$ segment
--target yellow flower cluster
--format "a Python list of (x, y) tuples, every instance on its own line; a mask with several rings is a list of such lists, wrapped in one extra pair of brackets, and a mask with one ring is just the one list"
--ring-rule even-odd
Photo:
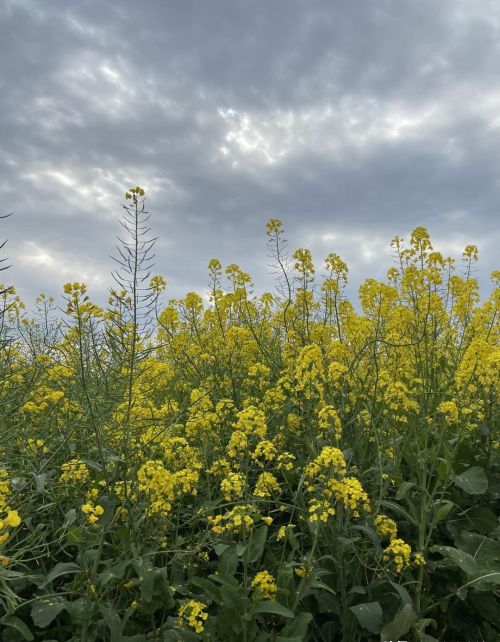
[(444, 401), (439, 404), (437, 408), (438, 412), (442, 413), (444, 417), (447, 424), (452, 424), (458, 422), (459, 416), (459, 411), (455, 402), (450, 400), (451, 401)]
[(248, 444), (248, 438), (246, 433), (240, 430), (235, 430), (231, 435), (229, 442), (226, 449), (227, 454), (229, 458), (235, 459), (240, 457), (247, 450)]
[(186, 625), (193, 629), (197, 633), (202, 633), (204, 629), (205, 623), (208, 618), (208, 614), (206, 611), (206, 605), (194, 599), (190, 599), (180, 607), (178, 614), (179, 619), (179, 623), (181, 627)]
[(400, 538), (391, 539), (390, 545), (384, 549), (383, 559), (392, 561), (394, 564), (396, 573), (401, 573), (404, 567), (410, 564), (411, 547)]
[(277, 536), (277, 541), (281, 541), (281, 540), (285, 539), (288, 533), (292, 532), (296, 525), (292, 524), (287, 524), (289, 525), (284, 525), (279, 528), (278, 531), (276, 538)]
[(182, 494), (196, 494), (199, 477), (198, 466), (172, 471), (166, 468), (161, 460), (148, 460), (139, 469), (137, 475), (139, 491), (145, 494), (149, 499), (148, 514), (163, 517), (167, 517), (172, 509), (172, 504), (176, 497)]
[(335, 515), (335, 508), (331, 504), (329, 500), (318, 500), (314, 499), (309, 502), (308, 512), (309, 510), (309, 521), (314, 522), (320, 521), (326, 523), (330, 517)]
[(318, 412), (318, 424), (321, 430), (322, 436), (326, 436), (328, 432), (332, 430), (337, 440), (340, 440), (342, 433), (341, 421), (337, 412), (332, 406), (325, 406)]
[(381, 538), (389, 538), (389, 540), (394, 540), (397, 536), (397, 527), (396, 522), (384, 514), (380, 514), (375, 517), (374, 523), (376, 531)]
[(32, 438), (28, 438), (27, 443), (28, 450), (34, 455), (41, 451), (44, 454), (48, 453), (49, 449), (45, 445), (44, 440), (39, 438), (37, 439)]
[(278, 470), (282, 470), (289, 471), (293, 469), (293, 463), (296, 458), (293, 454), (287, 451), (284, 451), (278, 456), (277, 461), (277, 466)]
[(242, 473), (234, 472), (230, 472), (220, 483), (220, 489), (226, 501), (230, 501), (238, 499), (242, 494), (246, 486), (246, 481), (244, 476)]
[(135, 203), (139, 202), (137, 198), (145, 196), (145, 190), (138, 186), (135, 187), (131, 188), (125, 193), (125, 199), (127, 200), (131, 200)]
[(208, 516), (208, 521), (212, 531), (217, 534), (221, 534), (227, 532), (239, 533), (243, 529), (248, 532), (259, 519), (265, 520), (260, 517), (260, 513), (256, 507), (250, 504), (239, 504), (229, 511), (227, 511), (224, 515), (220, 514), (213, 516)]
[(343, 503), (345, 507), (352, 511), (354, 517), (360, 517), (360, 511), (370, 512), (370, 503), (367, 493), (364, 491), (360, 481), (354, 477), (346, 477), (341, 480), (332, 479), (328, 480), (325, 492), (326, 497), (333, 496), (339, 501)]
[(90, 479), (90, 474), (87, 465), (77, 458), (75, 458), (61, 465), (61, 473), (59, 480), (63, 483), (74, 485), (81, 485), (86, 483)]
[(21, 522), (21, 519), (17, 511), (13, 510), (7, 510), (6, 515), (0, 519), (0, 545), (4, 544), (9, 538), (9, 534), (6, 528), (14, 528), (19, 526)]
[(255, 485), (253, 493), (257, 497), (262, 498), (266, 498), (279, 495), (281, 490), (278, 482), (276, 478), (272, 473), (266, 472), (262, 472), (259, 476)]
[(86, 502), (88, 503), (83, 504), (81, 508), (82, 512), (86, 515), (87, 521), (92, 525), (94, 525), (104, 513), (104, 509), (100, 504), (94, 505), (90, 502)]
[(314, 460), (307, 465), (304, 472), (306, 481), (306, 488), (310, 491), (314, 490), (317, 484), (322, 484), (333, 475), (343, 476), (347, 469), (345, 460), (341, 451), (337, 448), (329, 446), (325, 446)]
[(255, 589), (254, 596), (254, 600), (263, 599), (269, 599), (271, 600), (275, 598), (277, 591), (277, 585), (275, 579), (266, 569), (257, 573), (251, 582), (251, 586)]
[(316, 395), (322, 396), (323, 392), (323, 382), (324, 378), (323, 359), (321, 349), (317, 344), (312, 344), (303, 347), (298, 356), (295, 368), (295, 377), (296, 383), (295, 388), (296, 392), (302, 393), (305, 398), (310, 398)]
[(10, 480), (9, 482), (7, 471), (3, 469), (0, 469), (0, 512), (6, 511), (7, 507), (7, 499), (11, 492)]
[(252, 457), (255, 461), (261, 465), (271, 462), (276, 458), (277, 454), (277, 449), (275, 445), (272, 441), (266, 440), (261, 440), (257, 445), (253, 453), (252, 452)]
[(264, 412), (252, 405), (250, 405), (237, 413), (237, 420), (235, 424), (235, 428), (244, 432), (250, 435), (256, 435), (262, 439), (263, 439), (267, 431), (267, 426)]

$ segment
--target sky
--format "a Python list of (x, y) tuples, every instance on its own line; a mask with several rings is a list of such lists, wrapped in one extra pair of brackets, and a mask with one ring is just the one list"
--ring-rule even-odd
[(0, 214), (14, 213), (0, 223), (0, 239), (9, 238), (5, 251), (13, 268), (2, 275), (29, 303), (41, 292), (59, 297), (65, 281), (85, 281), (94, 300), (104, 301), (111, 282), (112, 258), (126, 188), (137, 184), (145, 188), (154, 236), (158, 236), (155, 272), (166, 276), (170, 298), (207, 289), (209, 260), (215, 256), (224, 264), (237, 263), (254, 277), (257, 291), (272, 288), (264, 222), (272, 216), (282, 219), (290, 249), (309, 247), (320, 271), (324, 257), (335, 251), (349, 264), (352, 297), (365, 277), (383, 279), (393, 260), (389, 241), (397, 234), (407, 238), (414, 227), (427, 226), (436, 249), (459, 259), (466, 243), (478, 244), (480, 255), (478, 278), (487, 293), (490, 271), (498, 268), (500, 189), (500, 3), (496, 0), (358, 0), (351, 2), (312, 0), (96, 0), (0, 0)]

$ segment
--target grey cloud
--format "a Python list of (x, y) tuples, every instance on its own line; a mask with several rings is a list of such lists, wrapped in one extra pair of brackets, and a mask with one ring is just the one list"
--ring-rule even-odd
[(499, 183), (497, 174), (500, 133), (498, 75), (500, 8), (486, 0), (404, 3), (388, 0), (354, 3), (277, 0), (267, 3), (228, 0), (139, 3), (89, 0), (76, 3), (9, 0), (0, 11), (0, 42), (5, 53), (0, 60), (0, 189), (2, 209), (16, 214), (2, 225), (14, 266), (9, 276), (29, 300), (41, 290), (56, 295), (65, 281), (87, 277), (97, 299), (104, 299), (123, 191), (132, 183), (147, 188), (157, 245), (157, 271), (166, 275), (171, 297), (206, 288), (206, 263), (215, 255), (227, 263), (236, 261), (267, 288), (264, 221), (271, 215), (284, 219), (291, 247), (310, 244), (319, 260), (331, 250), (346, 255), (353, 271), (352, 293), (364, 276), (382, 277), (390, 263), (390, 237), (424, 224), (449, 252), (459, 253), (462, 242), (478, 242), (482, 253), (481, 283), (486, 291), (488, 272), (497, 267)]

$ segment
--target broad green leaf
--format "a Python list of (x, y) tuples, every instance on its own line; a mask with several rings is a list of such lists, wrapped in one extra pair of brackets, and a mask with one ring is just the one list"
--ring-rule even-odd
[(373, 544), (374, 547), (377, 552), (381, 552), (382, 549), (379, 535), (377, 534), (375, 530), (368, 526), (364, 525), (353, 525), (352, 529), (360, 532), (367, 536)]
[(3, 626), (13, 628), (21, 635), (24, 640), (30, 641), (34, 640), (34, 635), (29, 629), (27, 625), (19, 618), (12, 615), (8, 615), (0, 620), (0, 624)]
[(124, 580), (125, 572), (130, 563), (129, 560), (124, 560), (124, 561), (117, 563), (101, 572), (98, 577), (98, 585), (102, 587), (106, 586), (109, 582)]
[(379, 602), (370, 602), (349, 607), (357, 619), (360, 625), (372, 633), (377, 634), (381, 629), (383, 622), (383, 612)]
[(253, 532), (252, 537), (249, 548), (248, 557), (249, 561), (253, 563), (258, 561), (262, 554), (266, 543), (268, 528), (265, 524)]
[(481, 494), (485, 493), (488, 487), (488, 481), (484, 469), (477, 466), (473, 466), (453, 479), (453, 483), (467, 493), (472, 494)]
[(497, 626), (500, 624), (500, 601), (496, 599), (493, 592), (471, 592), (469, 598), (472, 603), (482, 618), (489, 621)]
[(219, 604), (222, 602), (220, 588), (207, 578), (201, 577), (191, 577), (191, 583), (195, 586), (202, 589), (205, 593), (209, 597)]
[(496, 514), (489, 508), (485, 506), (479, 506), (468, 511), (464, 518), (468, 521), (467, 528), (475, 530), (483, 534), (487, 534), (494, 530), (498, 523)]
[(54, 580), (61, 576), (68, 574), (77, 573), (81, 572), (81, 567), (77, 564), (73, 562), (69, 562), (65, 563), (59, 563), (48, 573), (44, 582), (41, 587), (45, 586)]
[(48, 474), (46, 473), (41, 473), (37, 474), (34, 474), (35, 486), (36, 492), (40, 492), (39, 493), (43, 492), (48, 476)]
[(409, 522), (415, 526), (417, 526), (417, 521), (415, 517), (411, 515), (408, 511), (395, 502), (386, 500), (383, 500), (380, 502), (381, 506), (388, 508), (394, 512), (399, 514), (409, 521)]
[(220, 557), (224, 552), (227, 549), (231, 546), (230, 544), (220, 543), (219, 543), (214, 546), (214, 550), (218, 557)]
[(240, 614), (244, 613), (245, 605), (249, 599), (243, 596), (239, 587), (235, 587), (226, 584), (220, 587), (221, 603), (234, 609), (236, 613)]
[(123, 628), (123, 624), (120, 618), (114, 609), (107, 607), (103, 605), (100, 605), (99, 609), (110, 631), (111, 635), (111, 642), (122, 642), (123, 638), (122, 636)]
[(381, 631), (380, 636), (381, 641), (384, 642), (387, 640), (398, 640), (409, 631), (414, 623), (417, 619), (415, 612), (410, 604), (405, 604), (392, 621), (384, 626)]
[(141, 595), (144, 602), (149, 603), (153, 597), (154, 582), (157, 575), (156, 570), (150, 561), (142, 559), (135, 564), (139, 578), (140, 584)]
[(432, 552), (436, 552), (440, 553), (445, 557), (449, 559), (467, 575), (475, 575), (479, 570), (476, 560), (472, 555), (461, 550), (448, 546), (434, 546), (429, 550)]
[(219, 559), (218, 570), (221, 575), (229, 576), (233, 576), (236, 571), (238, 563), (238, 556), (237, 552), (236, 545), (232, 545), (225, 550), (222, 554)]
[(389, 583), (395, 590), (398, 594), (401, 599), (402, 604), (412, 605), (412, 599), (409, 593), (405, 587), (390, 580)]
[(71, 526), (68, 531), (66, 538), (68, 544), (77, 546), (83, 543), (84, 539), (83, 530), (79, 527), (75, 526)]
[(256, 605), (252, 611), (254, 614), (258, 614), (267, 613), (279, 615), (285, 618), (294, 618), (294, 613), (280, 603), (273, 601), (261, 601)]
[(53, 597), (40, 598), (35, 602), (31, 610), (31, 616), (35, 625), (39, 628), (46, 628), (55, 618), (55, 617), (65, 609), (65, 602)]
[(446, 500), (441, 502), (439, 506), (435, 510), (433, 518), (433, 524), (437, 524), (446, 519), (449, 514), (455, 505), (453, 502)]
[(415, 486), (414, 482), (405, 481), (400, 484), (400, 485), (396, 494), (395, 499), (399, 501), (400, 500), (407, 494), (409, 490)]
[(73, 508), (68, 510), (65, 514), (64, 519), (64, 528), (67, 528), (75, 522), (77, 518), (77, 514), (75, 509)]
[(301, 640), (305, 639), (309, 625), (309, 624), (313, 618), (312, 614), (308, 612), (302, 612), (297, 614), (293, 620), (282, 629), (281, 634), (278, 640), (281, 640), (283, 635), (283, 641), (293, 639), (297, 637)]

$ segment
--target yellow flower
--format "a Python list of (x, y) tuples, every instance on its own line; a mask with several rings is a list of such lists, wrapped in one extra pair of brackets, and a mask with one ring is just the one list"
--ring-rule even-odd
[(377, 532), (381, 538), (388, 537), (391, 541), (397, 537), (397, 527), (396, 522), (387, 516), (383, 514), (379, 514), (374, 520), (375, 528)]
[(179, 623), (181, 627), (187, 625), (197, 633), (203, 633), (205, 623), (208, 618), (208, 615), (205, 610), (207, 605), (193, 599), (190, 599), (180, 607), (178, 615), (179, 619)]
[(274, 599), (277, 592), (277, 586), (274, 578), (266, 569), (256, 574), (250, 585), (255, 589), (254, 599)]
[(414, 564), (418, 566), (422, 566), (426, 564), (425, 558), (423, 554), (419, 552), (418, 552), (414, 554), (413, 560)]
[(257, 497), (264, 498), (270, 497), (273, 495), (279, 495), (280, 491), (280, 487), (278, 482), (272, 473), (264, 472), (259, 475), (259, 476), (255, 486), (253, 494)]
[(231, 501), (232, 499), (236, 499), (241, 496), (245, 487), (245, 480), (244, 476), (240, 473), (229, 473), (227, 477), (222, 480), (220, 484), (220, 488), (226, 501)]
[(60, 481), (72, 485), (78, 485), (86, 483), (89, 479), (90, 475), (87, 465), (76, 458), (64, 463), (61, 467)]
[(7, 516), (2, 520), (5, 526), (7, 526), (16, 527), (20, 525), (21, 521), (21, 519), (17, 511), (8, 511)]
[(404, 567), (410, 563), (411, 547), (401, 539), (393, 539), (388, 547), (384, 549), (383, 560), (392, 560), (395, 566), (396, 573), (401, 573)]

